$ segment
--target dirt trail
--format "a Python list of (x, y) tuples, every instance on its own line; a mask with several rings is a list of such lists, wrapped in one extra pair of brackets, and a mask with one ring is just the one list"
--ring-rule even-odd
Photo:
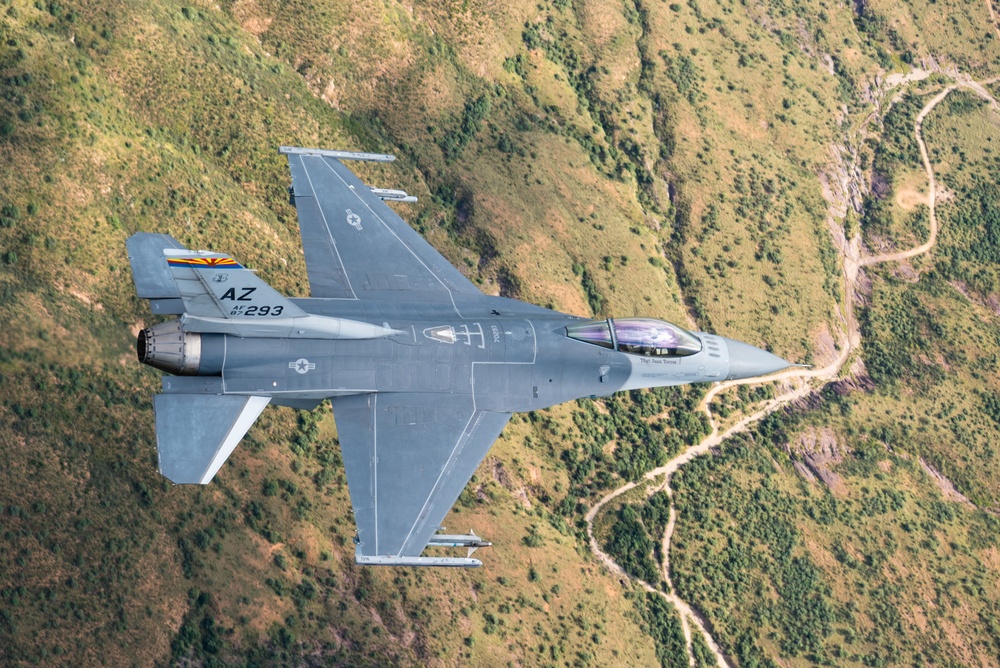
[[(935, 206), (936, 194), (936, 182), (926, 146), (921, 133), (921, 128), (924, 118), (950, 93), (960, 87), (971, 90), (988, 101), (996, 109), (1000, 109), (996, 101), (984, 86), (974, 81), (965, 81), (953, 84), (947, 87), (930, 100), (917, 116), (915, 126), (915, 137), (918, 143), (929, 186), (928, 198), (930, 233), (927, 242), (917, 247), (906, 250), (884, 255), (867, 256), (860, 259), (860, 266), (866, 266), (883, 262), (904, 260), (926, 253), (936, 244), (938, 229)], [(983, 83), (992, 83), (995, 78)]]
[[(834, 361), (822, 368), (805, 370), (795, 368), (763, 378), (738, 380), (721, 383), (713, 387), (702, 400), (699, 409), (707, 413), (713, 431), (701, 441), (665, 464), (646, 473), (645, 478), (650, 481), (664, 475), (664, 480), (658, 489), (665, 491), (671, 498), (669, 519), (662, 541), (663, 575), (668, 588), (666, 592), (654, 588), (650, 584), (629, 575), (608, 555), (602, 551), (593, 534), (593, 520), (606, 504), (640, 484), (636, 482), (630, 482), (610, 492), (596, 503), (586, 515), (587, 531), (591, 550), (611, 571), (638, 582), (645, 590), (662, 595), (679, 610), (690, 662), (693, 666), (692, 639), (689, 623), (693, 622), (701, 631), (713, 653), (719, 666), (726, 668), (730, 665), (711, 633), (706, 619), (678, 596), (670, 579), (669, 549), (676, 521), (670, 484), (673, 473), (696, 457), (704, 454), (734, 435), (743, 431), (776, 410), (808, 395), (814, 391), (810, 381), (828, 381), (836, 379), (844, 365), (862, 342), (853, 310), (852, 298), (859, 269), (864, 266), (910, 258), (927, 252), (936, 244), (938, 228), (935, 207), (936, 183), (921, 129), (924, 118), (950, 93), (960, 87), (968, 88), (990, 102), (996, 110), (1000, 107), (983, 85), (1000, 79), (996, 77), (980, 83), (969, 80), (962, 80), (950, 85), (929, 101), (917, 116), (914, 131), (928, 178), (929, 189), (928, 200), (931, 233), (927, 242), (915, 248), (895, 253), (861, 257), (859, 239), (850, 239), (840, 248), (844, 265), (845, 307), (841, 316), (844, 327), (841, 337), (840, 353)], [(713, 398), (730, 387), (742, 384), (760, 384), (788, 380), (788, 389), (721, 433), (709, 406)], [(892, 82), (896, 85), (924, 77), (913, 77)], [(992, 16), (991, 0), (986, 0)]]

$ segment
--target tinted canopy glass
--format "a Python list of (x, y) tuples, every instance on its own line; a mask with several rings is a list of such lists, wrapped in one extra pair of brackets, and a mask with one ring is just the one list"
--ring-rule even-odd
[(628, 318), (611, 320), (619, 351), (650, 356), (686, 356), (695, 354), (701, 351), (702, 347), (701, 341), (692, 334), (670, 323), (660, 320), (641, 318)]
[(686, 330), (664, 321), (645, 318), (627, 318), (602, 321), (590, 321), (566, 327), (568, 337), (610, 349), (617, 347), (619, 351), (634, 354), (663, 357), (673, 357), (693, 355), (701, 351), (702, 343), (698, 338)]
[(574, 325), (567, 326), (567, 335), (571, 338), (590, 343), (606, 348), (613, 348), (614, 346), (608, 321), (592, 321)]

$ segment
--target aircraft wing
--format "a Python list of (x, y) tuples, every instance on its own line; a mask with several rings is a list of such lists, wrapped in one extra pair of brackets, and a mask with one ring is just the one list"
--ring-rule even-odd
[(386, 205), (384, 201), (347, 168), (340, 160), (348, 159), (387, 162), (394, 160), (394, 156), (283, 147), (279, 150), (288, 157), (292, 179), (292, 200), (297, 209), (312, 297), (346, 299), (391, 298), (421, 301), (450, 301), (452, 292), (481, 294), (477, 287), (464, 276)]
[(357, 562), (370, 564), (427, 565), (479, 565), (473, 560), (454, 560), (450, 563), (421, 563), (420, 555), (509, 419), (511, 414), (476, 410), (471, 395), (373, 393), (333, 398), (332, 402), (358, 533)]

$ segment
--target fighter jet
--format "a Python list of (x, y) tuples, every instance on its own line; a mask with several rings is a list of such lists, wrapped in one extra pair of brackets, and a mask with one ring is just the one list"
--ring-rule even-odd
[[(167, 372), (154, 404), (159, 471), (176, 484), (208, 484), (268, 403), (307, 410), (331, 400), (357, 529), (355, 561), (365, 565), (480, 567), (471, 551), (490, 544), (475, 534), (440, 534), (442, 520), (514, 412), (537, 410), (582, 397), (605, 397), (617, 391), (761, 376), (792, 366), (773, 354), (744, 343), (650, 318), (588, 319), (506, 298), (484, 294), (384, 203), (414, 200), (403, 191), (368, 187), (343, 162), (351, 160), (392, 162), (392, 156), (281, 146), (291, 169), (290, 200), (296, 206), (312, 298), (286, 298), (226, 253), (189, 250), (167, 234), (137, 233), (126, 241), (138, 298), (149, 299), (152, 314), (178, 316), (138, 332), (138, 361)], [(428, 546), (468, 547), (466, 557), (423, 555)]]

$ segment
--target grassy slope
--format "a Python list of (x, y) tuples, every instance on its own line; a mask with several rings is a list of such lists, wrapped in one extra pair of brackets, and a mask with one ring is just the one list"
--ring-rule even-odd
[[(149, 664), (175, 656), (229, 657), (315, 654), (352, 665), (468, 658), (588, 656), (601, 663), (652, 661), (653, 643), (639, 628), (634, 606), (604, 572), (580, 560), (576, 542), (522, 511), (499, 484), (488, 489), (496, 504), (479, 504), (467, 523), (510, 547), (489, 568), (475, 573), (360, 571), (351, 564), (349, 505), (328, 415), (314, 436), (289, 410), (269, 410), (214, 485), (207, 489), (172, 488), (155, 473), (149, 399), (160, 375), (135, 368), (131, 351), (133, 331), (150, 316), (133, 295), (122, 242), (134, 230), (167, 230), (192, 247), (222, 247), (258, 269), (277, 287), (296, 295), (307, 292), (294, 215), (286, 199), (287, 168), (273, 149), (280, 143), (386, 149), (310, 93), (296, 72), (268, 55), (224, 14), (209, 9), (137, 6), (119, 16), (92, 5), (71, 16), (18, 5), (4, 20), (7, 136), (2, 144), (6, 162), (24, 166), (4, 176), (3, 273), (3, 517), (4, 644), (8, 659)], [(518, 546), (534, 523), (545, 549)], [(441, 240), (455, 257), (466, 252)]]
[[(835, 283), (816, 172), (839, 133), (835, 108), (885, 53), (900, 58), (899, 32), (917, 57), (942, 54), (981, 74), (995, 46), (920, 27), (926, 16), (953, 4), (897, 9), (872, 5), (889, 18), (861, 34), (847, 7), (723, 3), (603, 3), (398, 5), (374, 1), (333, 8), (297, 2), (239, 2), (216, 5), (135, 4), (124, 11), (93, 2), (74, 9), (5, 4), (0, 149), (13, 169), (0, 176), (3, 211), (0, 244), (2, 506), (6, 548), (0, 559), (4, 606), (0, 629), (17, 660), (162, 663), (170, 656), (285, 658), (310, 655), (354, 665), (395, 661), (645, 664), (654, 660), (654, 644), (641, 628), (661, 624), (585, 556), (577, 524), (584, 500), (696, 438), (702, 429), (671, 412), (651, 431), (636, 431), (626, 401), (594, 409), (610, 418), (573, 423), (574, 406), (513, 423), (473, 482), (450, 524), (471, 525), (499, 546), (475, 574), (356, 570), (350, 563), (351, 516), (329, 416), (297, 421), (292, 411), (270, 409), (211, 488), (169, 488), (154, 472), (149, 398), (159, 374), (134, 368), (131, 332), (150, 315), (133, 296), (122, 242), (134, 230), (168, 231), (192, 247), (226, 249), (291, 295), (308, 293), (284, 164), (273, 148), (282, 143), (395, 151), (398, 165), (365, 172), (374, 184), (404, 187), (422, 198), (404, 213), (443, 253), (485, 287), (579, 313), (654, 314), (770, 346), (785, 356), (810, 358), (820, 332), (833, 328)], [(677, 407), (696, 400), (697, 394), (666, 396)], [(830, 74), (824, 53), (834, 54), (841, 75)]]
[[(741, 663), (876, 665), (904, 663), (935, 665), (994, 665), (997, 660), (997, 509), (1000, 484), (994, 445), (1000, 432), (990, 399), (996, 396), (996, 351), (1000, 328), (995, 304), (995, 229), (984, 203), (995, 197), (996, 165), (992, 147), (1000, 127), (995, 114), (966, 93), (956, 93), (937, 108), (923, 128), (940, 183), (955, 195), (939, 201), (940, 245), (928, 256), (906, 265), (873, 268), (863, 316), (864, 358), (875, 389), (824, 393), (823, 401), (769, 418), (752, 438), (740, 439), (718, 457), (693, 464), (678, 478), (680, 517), (672, 565), (682, 594), (706, 611), (722, 642)], [(878, 145), (901, 149), (889, 163), (894, 187), (884, 203), (888, 234), (904, 244), (926, 238), (926, 223), (913, 225), (912, 201), (901, 201), (900, 190), (927, 188), (916, 175), (918, 164), (888, 122)], [(919, 32), (918, 46), (930, 53), (947, 54), (980, 77), (997, 46), (993, 37), (971, 40), (985, 49), (981, 55), (957, 48), (952, 20), (945, 20), (943, 30)], [(838, 479), (831, 486), (805, 479), (794, 468), (824, 435), (836, 442), (836, 461), (826, 465)], [(944, 492), (918, 458), (942, 472), (968, 500)], [(928, 91), (908, 112), (904, 102), (899, 111), (910, 120), (931, 95)], [(893, 26), (908, 25), (905, 15), (888, 21)], [(987, 25), (964, 33), (986, 35)], [(929, 83), (922, 90), (940, 90), (940, 84)]]

